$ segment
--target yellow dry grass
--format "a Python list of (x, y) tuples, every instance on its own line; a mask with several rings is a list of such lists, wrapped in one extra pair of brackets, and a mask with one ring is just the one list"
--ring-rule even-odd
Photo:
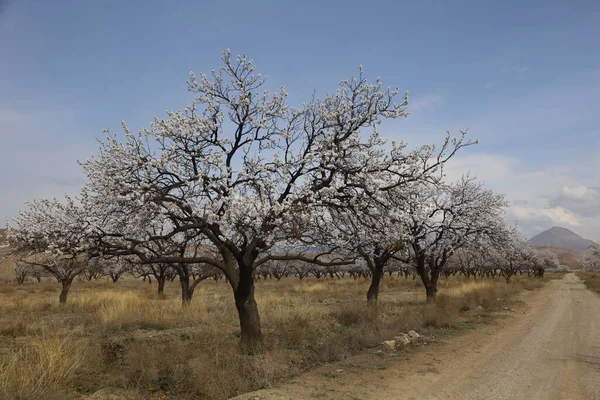
[(458, 286), (447, 289), (445, 292), (447, 295), (457, 297), (479, 290), (490, 288), (492, 286), (492, 282), (485, 280), (487, 281), (471, 281), (460, 283)]
[(20, 399), (40, 399), (49, 394), (57, 394), (68, 388), (78, 368), (84, 363), (86, 352), (88, 348), (86, 339), (69, 336), (62, 337), (50, 334), (41, 334), (43, 335), (31, 338), (26, 345), (14, 351), (0, 366), (0, 395), (3, 391), (6, 396), (14, 395)]

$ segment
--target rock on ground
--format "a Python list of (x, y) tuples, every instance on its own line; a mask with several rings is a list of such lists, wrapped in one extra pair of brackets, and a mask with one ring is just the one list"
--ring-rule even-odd
[(413, 339), (419, 338), (421, 335), (415, 331), (414, 330), (410, 330), (408, 333), (409, 336)]

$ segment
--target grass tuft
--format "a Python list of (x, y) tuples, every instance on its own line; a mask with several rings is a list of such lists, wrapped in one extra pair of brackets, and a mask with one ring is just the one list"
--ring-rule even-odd
[(70, 336), (64, 337), (53, 335), (43, 335), (34, 338), (26, 345), (18, 349), (0, 365), (0, 393), (2, 398), (35, 399), (45, 398), (49, 393), (55, 395), (69, 388), (73, 382), (77, 369), (85, 362), (87, 346), (87, 340)]

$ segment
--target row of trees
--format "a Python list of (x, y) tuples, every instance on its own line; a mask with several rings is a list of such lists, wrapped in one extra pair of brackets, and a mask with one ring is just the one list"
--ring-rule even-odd
[(123, 124), (123, 137), (108, 133), (96, 156), (81, 164), (88, 179), (77, 199), (33, 201), (9, 226), (11, 244), (23, 261), (52, 273), (62, 284), (61, 302), (66, 301), (68, 290), (75, 276), (93, 270), (92, 265), (109, 265), (114, 280), (127, 269), (150, 269), (160, 286), (174, 270), (181, 283), (183, 304), (189, 301), (198, 282), (221, 274), (230, 285), (239, 317), (242, 344), (250, 349), (263, 345), (259, 311), (254, 297), (256, 273), (293, 261), (330, 269), (359, 263), (367, 268), (371, 284), (366, 298), (375, 306), (382, 274), (396, 263), (410, 265), (423, 282), (428, 301), (434, 301), (439, 277), (459, 260), (469, 263), (470, 253), (496, 265), (508, 279), (529, 261), (512, 228), (505, 226), (505, 196), (491, 192), (469, 175), (453, 183), (444, 180), (444, 166), (460, 149), (477, 143), (466, 138), (466, 131), (454, 139), (448, 134), (441, 145), (425, 145), (409, 150), (404, 142), (386, 143), (376, 129), (383, 120), (407, 117), (408, 94), (397, 101), (399, 90), (384, 89), (379, 79), (369, 84), (361, 69), (357, 78), (341, 81), (338, 91), (295, 108), (288, 105), (285, 88), (272, 93), (264, 89), (265, 79), (244, 55), (233, 59), (228, 50), (222, 55), (223, 66), (207, 75), (190, 75), (187, 89), (195, 95), (192, 103), (180, 111), (168, 112), (166, 118), (155, 117), (152, 127), (133, 133)]
[[(508, 283), (513, 275), (521, 275), (542, 277), (546, 271), (559, 271), (561, 266), (555, 254), (545, 250), (539, 250), (524, 243), (516, 243), (518, 258), (498, 252), (484, 253), (467, 249), (460, 249), (451, 257), (447, 266), (442, 273), (445, 277), (460, 275), (470, 279), (504, 277)], [(279, 280), (293, 277), (302, 280), (308, 277), (317, 279), (326, 278), (341, 279), (345, 277), (368, 279), (374, 277), (369, 265), (360, 259), (344, 265), (318, 265), (301, 261), (289, 261), (267, 262), (256, 268), (255, 280)], [(102, 260), (93, 257), (88, 263), (79, 280), (90, 281), (108, 277), (115, 284), (125, 273), (135, 278), (140, 278), (149, 283), (156, 282), (158, 294), (163, 293), (166, 281), (173, 282), (178, 276), (178, 272), (167, 264), (147, 265), (140, 265), (134, 262), (114, 263), (114, 259), (110, 258)], [(55, 274), (48, 273), (47, 270), (23, 261), (17, 261), (14, 268), (15, 280), (18, 284), (23, 284), (29, 277), (39, 282), (43, 279), (55, 278)], [(417, 271), (413, 264), (399, 261), (395, 258), (385, 266), (384, 275), (417, 278)], [(193, 288), (204, 279), (222, 280), (224, 276), (217, 268), (195, 265), (190, 270)], [(191, 301), (190, 297), (183, 302), (184, 306)], [(185, 291), (182, 286), (182, 299)]]
[[(469, 278), (490, 278), (503, 277), (508, 283), (513, 276), (527, 274), (528, 276), (543, 277), (546, 271), (556, 271), (560, 269), (560, 262), (555, 254), (545, 250), (540, 250), (521, 242), (516, 242), (500, 251), (488, 248), (484, 251), (462, 248), (456, 251), (449, 259), (441, 274), (446, 277), (460, 275)], [(262, 264), (256, 271), (257, 278), (280, 280), (285, 277), (296, 277), (302, 280), (309, 276), (319, 279), (328, 277), (341, 279), (345, 277), (374, 279), (374, 270), (363, 260), (358, 259), (351, 264), (339, 266), (315, 265), (309, 263), (292, 261)], [(419, 274), (414, 262), (404, 262), (394, 258), (385, 265), (382, 275), (393, 275), (416, 278)]]

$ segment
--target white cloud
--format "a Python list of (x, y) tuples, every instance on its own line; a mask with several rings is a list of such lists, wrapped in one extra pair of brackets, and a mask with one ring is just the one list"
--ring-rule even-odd
[(481, 153), (470, 153), (462, 154), (458, 153), (448, 164), (445, 173), (449, 180), (457, 180), (462, 175), (469, 173), (476, 176), (481, 180), (488, 182), (497, 182), (508, 178), (513, 175), (515, 170), (519, 168), (520, 161), (516, 158), (499, 154)]
[[(447, 166), (446, 175), (449, 180), (457, 180), (461, 175), (470, 171), (474, 174), (490, 188), (498, 192), (505, 193), (510, 203), (507, 218), (510, 224), (518, 223), (523, 236), (530, 237), (553, 226), (562, 226), (568, 228), (585, 237), (592, 239), (600, 239), (600, 188), (593, 186), (594, 180), (593, 175), (583, 175), (576, 172), (582, 169), (572, 165), (551, 166), (531, 171), (525, 162), (517, 158), (498, 154), (480, 153), (467, 153), (457, 155)], [(593, 161), (586, 160), (585, 163), (590, 170), (597, 168)]]
[(544, 219), (544, 217), (550, 220), (554, 225), (560, 225), (581, 226), (581, 221), (579, 217), (570, 211), (561, 207), (546, 207), (541, 209), (532, 207), (520, 206), (513, 206), (511, 210), (515, 217), (519, 220), (529, 220)]
[(567, 207), (575, 211), (581, 215), (591, 217), (598, 214), (600, 211), (600, 189), (584, 186), (568, 187), (570, 186), (563, 186), (557, 195), (550, 200), (550, 205)]

